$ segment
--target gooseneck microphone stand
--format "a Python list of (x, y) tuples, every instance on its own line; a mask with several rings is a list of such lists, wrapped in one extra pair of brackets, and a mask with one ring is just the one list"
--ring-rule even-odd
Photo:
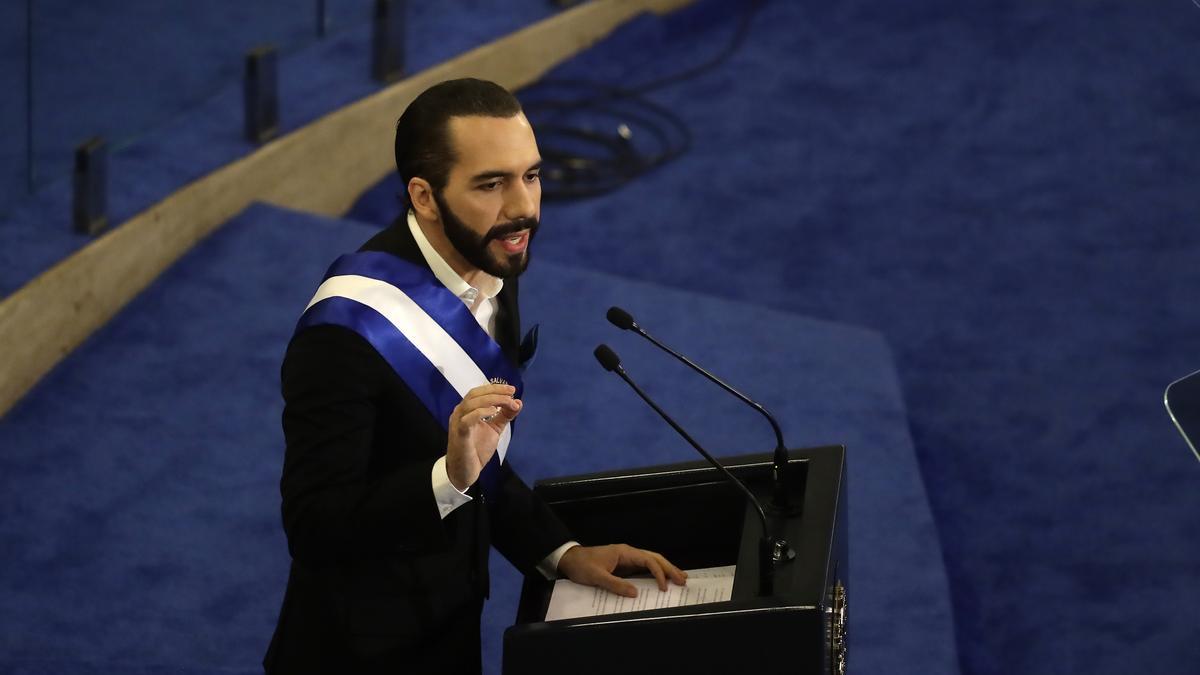
[(704, 449), (676, 422), (664, 411), (633, 381), (620, 364), (620, 359), (612, 349), (602, 344), (596, 348), (594, 355), (605, 369), (618, 375), (660, 416), (730, 482), (736, 486), (746, 497), (755, 510), (761, 523), (762, 532), (759, 543), (759, 593), (763, 596), (773, 595), (774, 589), (775, 566), (795, 558), (795, 553), (784, 539), (772, 536), (766, 515), (759, 501), (747, 487), (725, 467)]
[(802, 511), (802, 503), (793, 503), (789, 489), (792, 478), (789, 474), (788, 455), (780, 426), (775, 418), (763, 406), (729, 385), (685, 356), (664, 344), (646, 332), (626, 310), (614, 306), (609, 309), (606, 316), (610, 323), (624, 330), (631, 330), (666, 352), (760, 413), (768, 420), (775, 434), (776, 444), (773, 455), (772, 470), (772, 498), (770, 507), (773, 512), (786, 515), (794, 515)]

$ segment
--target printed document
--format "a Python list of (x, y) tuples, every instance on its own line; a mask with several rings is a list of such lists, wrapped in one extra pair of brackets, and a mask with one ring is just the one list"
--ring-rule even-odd
[(626, 578), (637, 588), (638, 594), (635, 598), (620, 596), (600, 588), (581, 585), (566, 579), (559, 579), (555, 583), (546, 616), (547, 621), (596, 616), (726, 601), (730, 599), (734, 580), (735, 565), (689, 570), (686, 586), (678, 586), (668, 580), (668, 591), (659, 591), (655, 578), (642, 576)]

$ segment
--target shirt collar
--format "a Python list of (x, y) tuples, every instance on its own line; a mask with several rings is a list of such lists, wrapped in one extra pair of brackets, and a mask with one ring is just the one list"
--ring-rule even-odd
[(407, 218), (409, 229), (417, 244), (419, 249), (435, 276), (443, 285), (460, 298), (481, 294), (487, 299), (493, 299), (502, 289), (504, 280), (481, 272), (479, 276), (480, 282), (480, 288), (476, 289), (469, 285), (462, 277), (458, 275), (435, 249), (424, 234), (413, 212), (410, 208)]

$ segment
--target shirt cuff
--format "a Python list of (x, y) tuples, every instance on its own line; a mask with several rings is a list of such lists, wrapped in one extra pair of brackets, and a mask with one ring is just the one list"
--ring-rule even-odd
[(458, 507), (471, 501), (471, 497), (467, 494), (458, 490), (450, 481), (445, 465), (446, 459), (444, 455), (436, 461), (432, 469), (432, 489), (440, 515), (443, 519)]
[(553, 551), (542, 560), (537, 566), (538, 571), (547, 579), (555, 579), (558, 577), (557, 570), (558, 564), (565, 552), (574, 547), (581, 545), (576, 541), (571, 540), (565, 543)]

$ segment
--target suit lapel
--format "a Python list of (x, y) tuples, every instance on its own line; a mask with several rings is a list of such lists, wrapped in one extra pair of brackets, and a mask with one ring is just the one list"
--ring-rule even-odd
[(520, 323), (518, 302), (517, 279), (512, 278), (504, 280), (504, 285), (498, 297), (498, 311), (496, 325), (496, 339), (506, 357), (515, 365), (519, 365), (520, 333)]

